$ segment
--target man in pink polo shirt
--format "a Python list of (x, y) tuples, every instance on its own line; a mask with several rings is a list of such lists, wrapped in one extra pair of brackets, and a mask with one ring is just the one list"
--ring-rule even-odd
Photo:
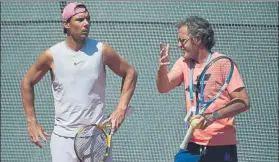
[[(249, 99), (242, 79), (236, 66), (235, 67), (232, 78), (224, 93), (211, 104), (203, 114), (194, 116), (191, 118), (198, 118), (202, 124), (202, 128), (195, 130), (190, 142), (185, 150), (179, 150), (175, 158), (175, 162), (237, 162), (236, 133), (234, 123), (234, 117), (239, 114), (248, 110), (249, 108)], [(212, 52), (211, 49), (215, 43), (214, 32), (208, 21), (202, 18), (195, 16), (191, 16), (183, 20), (177, 25), (178, 29), (178, 47), (183, 51), (183, 56), (178, 59), (170, 71), (167, 71), (167, 67), (170, 63), (170, 46), (169, 44), (165, 47), (160, 43), (160, 53), (159, 66), (156, 83), (157, 83), (157, 88), (160, 93), (166, 93), (183, 83), (185, 87), (186, 105), (187, 113), (191, 106), (190, 94), (189, 93), (190, 78), (193, 78), (193, 86), (195, 86), (197, 82), (197, 78), (203, 69), (209, 56), (211, 60), (219, 56), (224, 55), (217, 52)], [(190, 76), (190, 63), (194, 61), (193, 76)], [(204, 93), (205, 97), (210, 97), (210, 93), (214, 93), (214, 88), (211, 92), (205, 91)], [(222, 79), (222, 75), (215, 80)]]

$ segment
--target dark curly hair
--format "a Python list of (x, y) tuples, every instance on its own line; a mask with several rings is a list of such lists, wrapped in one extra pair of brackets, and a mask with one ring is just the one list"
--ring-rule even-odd
[(212, 28), (210, 23), (206, 20), (200, 17), (196, 16), (190, 16), (181, 21), (176, 25), (179, 30), (181, 27), (186, 25), (189, 33), (192, 37), (200, 36), (201, 40), (201, 41), (210, 51), (215, 44), (214, 32)]

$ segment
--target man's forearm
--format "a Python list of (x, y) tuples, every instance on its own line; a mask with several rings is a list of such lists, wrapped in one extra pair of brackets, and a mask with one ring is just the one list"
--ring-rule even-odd
[(161, 67), (163, 68), (159, 68), (159, 70), (157, 72), (156, 82), (157, 88), (160, 93), (164, 93), (169, 91), (170, 84), (168, 76), (167, 68), (165, 67)]
[(36, 122), (36, 116), (34, 108), (34, 86), (28, 83), (25, 82), (27, 81), (22, 81), (21, 88), (22, 101), (25, 114), (26, 114), (26, 118), (28, 123), (32, 122)]
[(218, 110), (217, 109), (217, 113), (219, 114), (219, 119), (227, 118), (236, 116), (236, 115), (246, 111), (249, 110), (249, 103), (241, 99), (235, 98), (237, 99), (234, 99), (230, 102), (224, 107)]
[(121, 109), (126, 109), (133, 95), (134, 91), (136, 87), (137, 79), (137, 72), (133, 69), (134, 70), (130, 70), (124, 78), (123, 76), (121, 90), (121, 95), (119, 100), (118, 105), (117, 107)]

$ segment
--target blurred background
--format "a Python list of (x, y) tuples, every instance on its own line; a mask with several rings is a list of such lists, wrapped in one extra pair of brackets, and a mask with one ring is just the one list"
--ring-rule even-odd
[[(185, 133), (183, 125), (183, 119), (185, 115), (184, 96), (183, 88), (179, 87), (167, 94), (159, 94), (156, 89), (155, 79), (158, 63), (160, 41), (171, 44), (171, 65), (181, 56), (181, 52), (177, 47), (177, 32), (176, 23), (187, 16), (194, 15), (200, 16), (208, 20), (213, 26), (217, 42), (213, 50), (218, 51), (231, 57), (239, 64), (240, 71), (250, 95), (251, 105), (250, 111), (239, 115), (236, 119), (239, 162), (278, 162), (278, 45), (278, 2), (231, 2), (167, 1), (156, 2), (148, 1), (82, 1), (89, 10), (92, 19), (90, 37), (110, 44), (138, 70), (138, 82), (136, 90), (130, 104), (136, 110), (131, 118), (127, 118), (114, 138), (113, 154), (115, 162), (172, 162)], [(26, 126), (26, 121), (21, 101), (20, 88), (20, 83), (29, 67), (35, 62), (38, 57), (44, 50), (65, 39), (61, 22), (61, 10), (67, 2), (1, 2), (1, 155), (1, 162), (51, 162), (49, 142), (39, 149), (29, 141)], [(54, 107), (49, 72), (39, 84), (35, 86), (35, 104), (38, 122), (49, 132), (53, 130), (54, 118)], [(120, 92), (121, 79), (107, 69), (107, 113), (113, 110), (116, 105)]]

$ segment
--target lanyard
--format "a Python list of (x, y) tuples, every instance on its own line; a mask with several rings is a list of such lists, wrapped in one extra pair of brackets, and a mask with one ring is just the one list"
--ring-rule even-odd
[[(191, 61), (190, 64), (190, 70), (189, 79), (190, 77), (189, 88), (190, 95), (191, 109), (195, 108), (194, 107), (193, 101), (194, 103), (193, 94), (193, 75), (194, 63), (195, 65), (194, 61)], [(207, 59), (206, 64), (208, 64), (210, 60), (212, 55), (212, 51), (209, 51), (209, 53)], [(189, 110), (192, 111), (194, 110)], [(196, 109), (198, 109), (197, 107)]]
[[(184, 122), (186, 127), (189, 128), (190, 124), (189, 120), (188, 120), (191, 116), (195, 114), (199, 111), (199, 107), (195, 106), (197, 107), (195, 109), (193, 102), (194, 101), (193, 96), (193, 73), (194, 65), (194, 61), (191, 61), (190, 64), (190, 78), (189, 76), (190, 80), (189, 84), (190, 100), (191, 106), (189, 111), (187, 112), (187, 108), (186, 110), (187, 114), (186, 112), (186, 115), (184, 119)], [(207, 59), (206, 64), (208, 64), (210, 60), (212, 55), (212, 51), (209, 51), (209, 53)]]

